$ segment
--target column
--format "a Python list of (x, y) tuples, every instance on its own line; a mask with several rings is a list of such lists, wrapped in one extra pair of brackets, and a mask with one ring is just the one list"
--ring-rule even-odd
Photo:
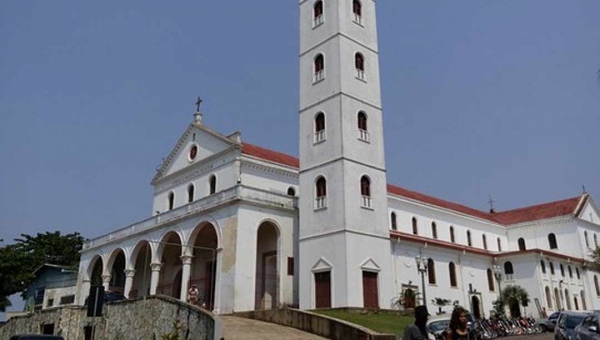
[(132, 288), (133, 283), (133, 279), (136, 271), (132, 269), (126, 269), (125, 272), (126, 277), (123, 296), (124, 294), (125, 298), (129, 299), (130, 292)]
[(182, 267), (182, 273), (181, 290), (180, 301), (187, 302), (188, 293), (190, 277), (191, 273), (191, 268), (193, 256), (189, 255), (183, 255), (179, 258), (181, 258), (183, 266)]
[(150, 263), (151, 271), (151, 276), (150, 291), (150, 295), (156, 295), (158, 283), (159, 281), (161, 266), (162, 268), (162, 263), (152, 263), (151, 265)]
[(83, 279), (81, 289), (79, 293), (79, 305), (83, 305), (82, 306), (85, 304), (85, 300), (89, 294), (89, 292), (91, 285), (91, 280), (89, 279)]
[[(215, 296), (214, 300), (213, 313), (220, 314), (221, 298), (221, 274), (222, 266), (223, 248), (217, 248), (216, 251), (216, 257), (215, 290)], [(232, 301), (230, 302), (233, 307), (233, 297), (231, 297)]]
[(104, 274), (106, 275), (102, 275), (102, 284), (104, 288), (105, 292), (109, 290), (110, 285), (111, 275), (109, 274)]

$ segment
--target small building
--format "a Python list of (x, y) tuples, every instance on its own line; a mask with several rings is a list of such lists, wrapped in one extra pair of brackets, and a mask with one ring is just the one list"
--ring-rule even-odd
[(35, 270), (33, 274), (35, 278), (27, 288), (24, 294), (25, 305), (24, 309), (30, 311), (35, 311), (65, 305), (69, 305), (74, 304), (77, 285), (77, 271), (65, 266), (50, 264), (43, 264)]

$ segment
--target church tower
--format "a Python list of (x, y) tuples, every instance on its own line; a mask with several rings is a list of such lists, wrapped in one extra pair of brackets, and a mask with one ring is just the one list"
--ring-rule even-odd
[(330, 307), (373, 307), (390, 308), (389, 301), (393, 298), (385, 163), (376, 21), (376, 0), (300, 0), (300, 159), (299, 294), (300, 308), (305, 309)]

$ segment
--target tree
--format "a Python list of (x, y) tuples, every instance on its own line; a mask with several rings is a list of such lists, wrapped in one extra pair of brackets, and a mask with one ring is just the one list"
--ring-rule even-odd
[(513, 285), (510, 285), (502, 290), (500, 304), (501, 302), (502, 306), (508, 305), (510, 311), (511, 317), (516, 318), (521, 316), (521, 306), (527, 306), (530, 301), (528, 292), (522, 287)]
[(442, 309), (444, 306), (448, 306), (452, 304), (452, 301), (449, 299), (439, 298), (435, 298), (431, 301), (433, 305), (438, 307), (438, 314), (442, 314), (443, 313)]
[(33, 273), (37, 268), (43, 264), (47, 263), (72, 267), (76, 269), (78, 265), (80, 256), (79, 252), (82, 248), (84, 240), (82, 236), (78, 233), (74, 233), (63, 235), (58, 231), (54, 232), (47, 232), (43, 234), (39, 233), (35, 236), (22, 234), (20, 238), (14, 239), (16, 243), (0, 247), (0, 312), (3, 312), (11, 305), (8, 297), (16, 293), (24, 291), (34, 278)]

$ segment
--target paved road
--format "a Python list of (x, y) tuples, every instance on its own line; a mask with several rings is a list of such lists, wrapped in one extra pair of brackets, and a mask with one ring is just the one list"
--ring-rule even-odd
[(553, 340), (554, 336), (554, 332), (547, 332), (545, 333), (529, 335), (511, 336), (513, 337), (498, 338), (496, 339), (503, 340)]
[[(223, 336), (225, 340), (279, 340), (283, 339), (288, 340), (324, 340), (324, 338), (292, 328), (264, 322), (231, 316), (221, 316)], [(538, 339), (545, 340), (547, 339)]]

